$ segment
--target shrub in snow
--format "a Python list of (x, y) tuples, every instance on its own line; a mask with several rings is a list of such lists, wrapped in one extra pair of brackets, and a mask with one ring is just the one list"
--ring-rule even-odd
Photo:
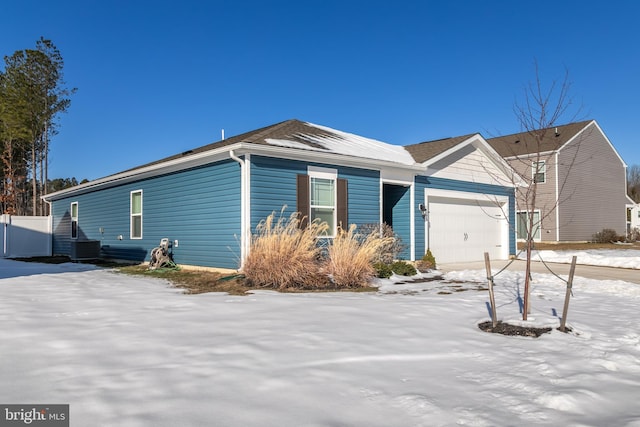
[(592, 238), (593, 242), (598, 243), (605, 243), (614, 242), (618, 240), (618, 236), (615, 230), (609, 229), (604, 229), (601, 231), (593, 234)]
[(374, 260), (376, 262), (387, 264), (391, 264), (396, 258), (397, 260), (399, 254), (407, 248), (400, 237), (394, 231), (392, 227), (385, 223), (381, 224), (377, 223), (369, 223), (358, 226), (358, 230), (361, 236), (366, 237), (372, 234), (378, 235), (380, 237), (390, 239), (379, 248)]
[(382, 262), (376, 262), (373, 266), (376, 272), (376, 277), (381, 278), (389, 278), (393, 274), (393, 270), (392, 270), (390, 265)]
[(369, 281), (375, 276), (376, 270), (373, 265), (379, 254), (381, 249), (389, 245), (393, 239), (389, 237), (383, 237), (376, 233), (372, 233), (366, 236), (356, 234), (356, 225), (351, 225), (347, 231), (341, 229), (327, 249), (327, 258), (325, 262), (324, 269), (331, 278), (335, 286), (339, 288), (354, 288), (368, 285)]
[(424, 271), (437, 268), (436, 267), (436, 261), (430, 249), (428, 249), (424, 256), (422, 258), (418, 263), (418, 266), (417, 264), (419, 270)]
[(397, 261), (392, 263), (390, 267), (393, 272), (398, 275), (407, 276), (414, 276), (417, 272), (416, 268), (412, 265), (404, 261)]
[(253, 286), (281, 289), (305, 287), (305, 283), (313, 279), (317, 273), (321, 247), (316, 244), (317, 236), (327, 233), (328, 227), (326, 222), (313, 221), (309, 223), (307, 228), (300, 230), (298, 214), (294, 213), (287, 218), (282, 216), (284, 208), (277, 219), (275, 212), (259, 223), (251, 240), (250, 252), (245, 261), (242, 271), (248, 283)]

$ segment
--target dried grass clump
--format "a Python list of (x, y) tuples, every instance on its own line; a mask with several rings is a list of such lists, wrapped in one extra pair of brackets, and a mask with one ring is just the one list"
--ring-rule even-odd
[(333, 239), (333, 243), (328, 248), (328, 257), (325, 263), (325, 272), (330, 275), (334, 284), (337, 288), (355, 288), (367, 285), (370, 280), (375, 277), (376, 271), (372, 264), (382, 249), (393, 243), (393, 237), (382, 237), (375, 232), (365, 236), (355, 233), (356, 225), (351, 225), (348, 231), (340, 230), (337, 236)]
[(328, 227), (327, 223), (312, 222), (303, 230), (299, 228), (299, 222), (298, 213), (291, 214), (288, 218), (283, 216), (284, 207), (277, 219), (275, 211), (257, 225), (256, 232), (251, 238), (251, 247), (242, 269), (247, 281), (250, 286), (275, 288), (280, 290), (305, 287), (305, 280), (317, 271), (317, 260), (319, 256), (320, 249), (316, 244), (316, 239), (318, 235), (326, 234)]

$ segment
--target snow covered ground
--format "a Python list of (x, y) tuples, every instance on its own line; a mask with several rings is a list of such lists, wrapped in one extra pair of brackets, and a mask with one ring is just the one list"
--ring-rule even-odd
[[(550, 250), (534, 251), (532, 255), (532, 259), (538, 261), (541, 259), (546, 262), (571, 263), (572, 256), (577, 256), (577, 263), (585, 265), (605, 266), (636, 269), (640, 269), (640, 250), (627, 249), (625, 250), (586, 250), (578, 251), (562, 250), (558, 251)], [(521, 253), (518, 258), (521, 259), (526, 259), (526, 254)]]
[[(378, 293), (345, 293), (281, 294), (264, 290), (244, 297), (221, 294), (187, 295), (163, 281), (128, 276), (82, 264), (47, 265), (0, 260), (0, 403), (69, 403), (72, 426), (574, 426), (640, 426), (640, 285), (616, 281), (597, 281), (576, 277), (568, 315), (569, 334), (554, 331), (539, 338), (509, 337), (480, 331), (476, 324), (488, 318), (488, 292), (475, 290), (485, 282), (484, 271), (451, 272), (442, 280), (413, 284), (396, 284), (391, 280), (382, 281)], [(531, 324), (558, 327), (566, 285), (552, 275), (534, 275)], [(500, 320), (520, 319), (518, 298), (524, 281), (520, 272), (504, 272), (496, 278), (496, 298)]]

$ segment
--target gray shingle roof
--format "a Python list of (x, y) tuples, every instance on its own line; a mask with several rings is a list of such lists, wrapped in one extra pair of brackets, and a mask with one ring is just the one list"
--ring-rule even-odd
[(487, 142), (503, 157), (512, 157), (531, 154), (539, 152), (551, 152), (560, 148), (589, 124), (593, 120), (587, 120), (548, 128), (535, 131), (535, 135), (531, 132), (524, 132), (488, 139)]
[(322, 149), (323, 147), (310, 141), (302, 139), (298, 135), (305, 134), (310, 135), (327, 136), (329, 133), (306, 123), (295, 119), (285, 121), (251, 131), (202, 146), (174, 155), (132, 168), (132, 170), (163, 163), (169, 161), (179, 159), (189, 155), (201, 153), (242, 142), (246, 142), (264, 145), (269, 145), (266, 139), (289, 139), (317, 149)]
[(405, 146), (405, 148), (412, 156), (417, 163), (422, 163), (444, 152), (477, 134), (475, 133), (462, 136), (447, 138), (419, 143)]

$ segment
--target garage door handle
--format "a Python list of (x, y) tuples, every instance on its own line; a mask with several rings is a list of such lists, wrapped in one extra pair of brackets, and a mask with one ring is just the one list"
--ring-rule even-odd
[(468, 239), (468, 233), (465, 232), (464, 235), (464, 241), (467, 241)]

